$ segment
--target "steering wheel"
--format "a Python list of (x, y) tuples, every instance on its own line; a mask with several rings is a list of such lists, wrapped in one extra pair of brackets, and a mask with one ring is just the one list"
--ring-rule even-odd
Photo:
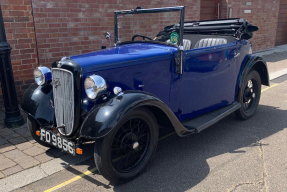
[(132, 40), (133, 42), (136, 37), (142, 37), (144, 39), (142, 40), (148, 39), (152, 41), (153, 41), (153, 39), (149, 37), (142, 35), (134, 35), (132, 38)]

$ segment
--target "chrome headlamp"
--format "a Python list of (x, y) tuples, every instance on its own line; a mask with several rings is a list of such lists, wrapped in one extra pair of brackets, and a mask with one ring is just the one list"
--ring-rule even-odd
[(106, 91), (107, 87), (106, 82), (101, 76), (95, 75), (91, 75), (86, 78), (84, 84), (85, 91), (87, 95), (90, 99), (94, 99), (106, 93)]
[(34, 77), (35, 81), (38, 85), (42, 85), (52, 80), (52, 76), (51, 71), (49, 68), (45, 67), (36, 67), (34, 70)]

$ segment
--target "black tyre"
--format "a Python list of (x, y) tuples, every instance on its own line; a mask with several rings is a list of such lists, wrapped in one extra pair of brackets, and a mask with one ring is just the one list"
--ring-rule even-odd
[(36, 142), (46, 147), (48, 147), (52, 148), (54, 147), (48, 144), (43, 141), (41, 141), (39, 136), (36, 135), (36, 131), (40, 129), (39, 128), (38, 124), (34, 121), (33, 120), (31, 121), (30, 122), (29, 118), (27, 118), (27, 126), (29, 130), (31, 135)]
[(246, 120), (252, 117), (255, 113), (259, 104), (261, 93), (261, 80), (260, 76), (257, 71), (251, 71), (246, 77), (243, 83), (243, 87), (240, 91), (238, 100), (241, 104), (241, 108), (235, 112), (236, 115), (239, 119)]
[(107, 136), (101, 139), (96, 140), (95, 144), (94, 155), (95, 163), (100, 173), (113, 184), (120, 184), (128, 181), (139, 175), (144, 169), (152, 157), (156, 149), (158, 141), (158, 126), (155, 118), (151, 112), (143, 108), (134, 110), (127, 114)]

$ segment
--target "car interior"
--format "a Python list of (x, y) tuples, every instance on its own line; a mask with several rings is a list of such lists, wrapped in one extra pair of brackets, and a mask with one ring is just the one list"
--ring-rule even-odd
[[(232, 36), (212, 35), (194, 34), (187, 34), (183, 36), (183, 49), (186, 50), (201, 48), (219, 45), (235, 42), (236, 38)], [(165, 41), (169, 43), (170, 43), (170, 40)]]

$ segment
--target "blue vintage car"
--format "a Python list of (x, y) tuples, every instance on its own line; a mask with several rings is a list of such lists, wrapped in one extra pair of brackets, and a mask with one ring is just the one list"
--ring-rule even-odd
[[(252, 46), (249, 40), (258, 28), (244, 19), (229, 19), (221, 20), (184, 22), (185, 6), (176, 7), (149, 9), (138, 8), (133, 10), (115, 11), (114, 46), (102, 50), (74, 56), (66, 57), (53, 63), (51, 69), (41, 66), (34, 70), (35, 83), (28, 88), (23, 98), (22, 110), (28, 114), (27, 124), (34, 139), (39, 143), (46, 146), (54, 146), (73, 155), (85, 153), (82, 144), (87, 141), (95, 141), (94, 148), (94, 155), (95, 163), (100, 173), (113, 183), (123, 183), (137, 176), (147, 165), (156, 150), (160, 130), (171, 126), (180, 137), (200, 132), (233, 112), (241, 119), (245, 120), (250, 118), (254, 115), (259, 103), (261, 91), (261, 84), (269, 86), (269, 77), (265, 61), (261, 58), (252, 54)], [(164, 22), (159, 23), (164, 26), (159, 31), (156, 25), (142, 31), (142, 27), (150, 27), (147, 25), (135, 26), (136, 22), (131, 21), (134, 15), (137, 20), (141, 16), (144, 23), (148, 14), (179, 14), (179, 21), (169, 25)], [(111, 34), (106, 31), (105, 36), (111, 45)], [(157, 33), (152, 36), (145, 35), (157, 29)], [(129, 31), (133, 36), (126, 36)], [(125, 29), (124, 33), (120, 33), (121, 29)], [(122, 26), (129, 23), (129, 27)]]

